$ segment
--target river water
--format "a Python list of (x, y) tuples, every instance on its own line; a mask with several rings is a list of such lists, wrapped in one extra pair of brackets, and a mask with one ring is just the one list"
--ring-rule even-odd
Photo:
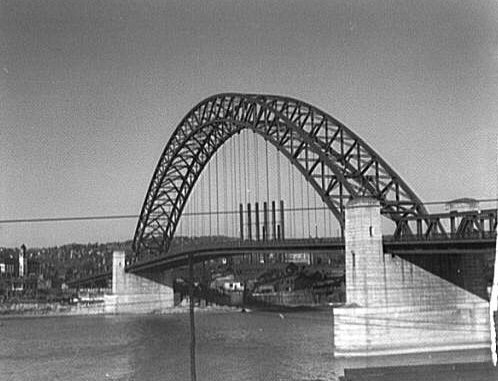
[[(69, 380), (73, 381), (110, 380), (190, 380), (189, 323), (188, 314), (171, 314), (173, 315), (52, 317), (9, 319), (0, 320), (0, 380)], [(235, 380), (239, 381), (260, 380), (337, 380), (342, 373), (343, 364), (333, 358), (333, 320), (331, 310), (284, 313), (258, 311), (249, 313), (231, 312), (196, 312), (197, 366), (197, 379), (201, 381)]]
[[(0, 320), (0, 380), (6, 380), (176, 380), (190, 380), (189, 323), (188, 314), (150, 316), (100, 316), (28, 318)], [(316, 312), (285, 313), (263, 312), (242, 313), (238, 312), (196, 312), (197, 366), (198, 380), (337, 380), (333, 357), (332, 315), (330, 311)]]

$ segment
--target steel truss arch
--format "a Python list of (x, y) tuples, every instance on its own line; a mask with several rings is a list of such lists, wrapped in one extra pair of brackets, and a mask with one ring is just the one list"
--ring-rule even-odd
[(334, 214), (342, 227), (344, 223), (344, 208), (347, 200), (361, 196), (368, 196), (380, 200), (383, 214), (395, 221), (407, 216), (428, 214), (416, 195), (386, 162), (361, 139), (336, 119), (309, 104), (287, 97), (266, 95), (229, 93), (212, 96), (199, 103), (183, 118), (168, 142), (157, 165), (144, 202), (135, 233), (133, 245), (135, 260), (143, 256), (166, 254), (188, 198), (203, 170), (211, 158), (226, 141), (244, 129), (250, 129), (275, 146), (303, 175)]

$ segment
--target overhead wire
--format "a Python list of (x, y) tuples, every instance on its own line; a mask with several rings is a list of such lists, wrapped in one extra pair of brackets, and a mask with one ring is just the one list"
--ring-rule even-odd
[[(131, 219), (135, 219), (141, 216), (138, 214), (118, 214), (114, 215), (101, 215), (79, 216), (38, 217), (0, 219), (0, 224), (31, 223), (56, 222), (84, 221), (95, 220)], [(289, 163), (290, 178), (289, 185), (292, 202), (295, 206), (295, 196), (293, 184), (294, 184), (294, 172)], [(205, 204), (204, 200), (201, 197), (209, 192), (202, 191), (202, 187), (206, 187), (206, 183), (202, 177), (200, 183), (199, 195), (200, 199), (199, 204)], [(431, 205), (439, 204), (441, 205), (450, 203), (452, 201), (431, 201), (421, 203), (421, 205)], [(203, 211), (199, 212), (186, 212), (185, 215), (202, 215), (207, 216), (211, 214), (216, 214), (209, 211)], [(498, 198), (486, 199), (474, 199), (478, 202), (498, 202)], [(285, 210), (292, 211), (297, 211), (308, 210), (305, 208), (300, 208), (290, 207)], [(321, 207), (316, 207), (317, 210), (322, 210), (327, 211), (329, 208), (325, 205)], [(228, 211), (228, 213), (238, 212), (237, 207), (232, 211)], [(218, 213), (222, 214), (225, 213), (221, 211)], [(208, 175), (209, 173), (209, 166), (208, 164)], [(235, 176), (236, 178), (236, 171), (234, 171)], [(236, 167), (235, 162), (233, 167)]]
[[(106, 215), (84, 216), (56, 217), (32, 218), (10, 219), (4, 219), (0, 220), (0, 224), (29, 223), (58, 222), (62, 222), (96, 220), (133, 219), (139, 218), (140, 214), (127, 214), (123, 215)], [(200, 212), (186, 212), (183, 214), (190, 216), (200, 216), (217, 215), (215, 211), (210, 212), (208, 211), (202, 211)], [(285, 210), (296, 212), (300, 212), (309, 210), (313, 210), (316, 208), (293, 207), (295, 208), (290, 207)], [(226, 214), (233, 214), (236, 210), (231, 211), (220, 211), (217, 213), (221, 215)], [(317, 205), (316, 210), (328, 210), (329, 208), (325, 206), (319, 207)]]

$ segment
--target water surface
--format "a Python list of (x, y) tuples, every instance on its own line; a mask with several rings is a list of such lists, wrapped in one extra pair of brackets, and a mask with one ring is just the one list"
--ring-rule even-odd
[[(187, 313), (174, 315), (124, 316), (34, 317), (0, 320), (0, 380), (69, 380), (73, 381), (114, 380), (144, 380), (149, 381), (190, 380), (189, 318)], [(213, 381), (226, 380), (247, 381), (254, 380), (337, 381), (344, 367), (389, 366), (415, 364), (480, 361), (490, 361), (489, 351), (453, 352), (448, 353), (411, 355), (342, 360), (333, 358), (333, 323), (332, 310), (276, 313), (257, 311), (251, 313), (229, 312), (196, 313), (197, 363), (197, 381)]]
[[(2, 380), (188, 380), (190, 376), (189, 327), (188, 315), (184, 314), (148, 316), (104, 316), (27, 318), (0, 320), (0, 372)], [(330, 311), (320, 312), (279, 313), (267, 312), (245, 313), (196, 313), (197, 363), (198, 380), (336, 380), (337, 376), (334, 367), (333, 352), (332, 315)]]

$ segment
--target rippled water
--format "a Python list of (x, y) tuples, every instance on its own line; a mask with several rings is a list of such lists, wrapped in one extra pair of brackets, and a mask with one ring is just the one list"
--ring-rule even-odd
[[(41, 317), (0, 320), (0, 380), (69, 380), (73, 381), (114, 380), (190, 380), (189, 318), (187, 313), (174, 315), (136, 316)], [(489, 350), (381, 357), (373, 356), (361, 359), (339, 360), (333, 358), (333, 320), (331, 310), (284, 313), (255, 311), (250, 313), (228, 312), (196, 313), (197, 363), (197, 381), (302, 380), (311, 381), (326, 380), (335, 381), (343, 372), (343, 367), (362, 367), (476, 361), (482, 362), (489, 361)]]
[[(189, 380), (189, 320), (186, 314), (156, 316), (119, 316), (57, 317), (10, 319), (0, 321), (0, 380)], [(339, 372), (333, 358), (333, 339), (332, 316), (331, 311), (279, 313), (268, 312), (236, 313), (196, 313), (197, 352), (197, 370), (198, 380), (337, 380)]]

